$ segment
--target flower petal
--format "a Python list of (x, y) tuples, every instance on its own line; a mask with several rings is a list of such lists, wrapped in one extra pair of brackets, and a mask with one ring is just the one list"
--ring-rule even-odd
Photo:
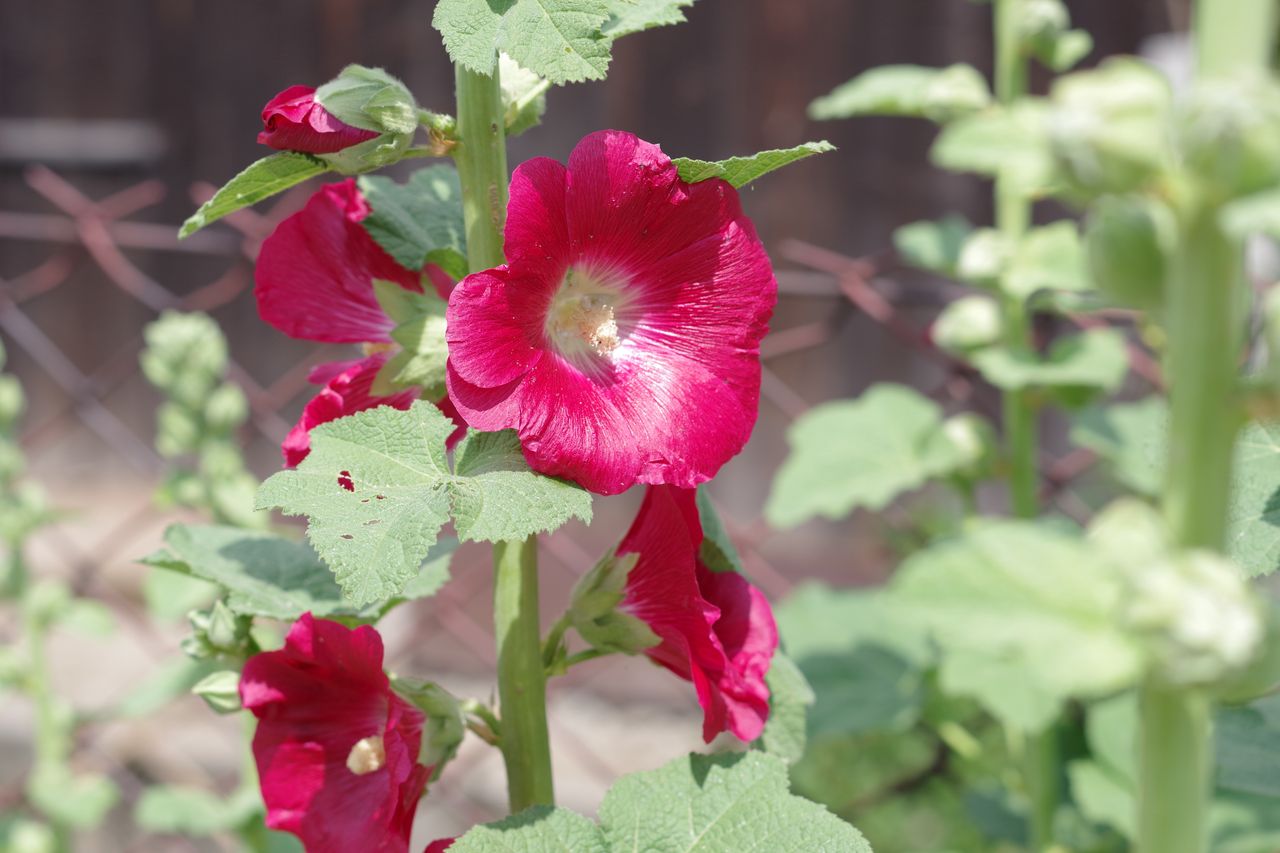
[(315, 101), (315, 88), (296, 85), (287, 88), (275, 96), (263, 107), (262, 116), (264, 130), (258, 134), (257, 142), (281, 150), (299, 151), (316, 154), (333, 153), (376, 137), (379, 132), (352, 127), (338, 120)]
[(472, 384), (487, 388), (504, 385), (527, 373), (541, 358), (542, 322), (552, 291), (535, 280), (510, 284), (507, 269), (500, 267), (494, 270), (468, 275), (452, 290), (446, 314), (446, 338), (449, 349), (449, 362), (461, 378)]

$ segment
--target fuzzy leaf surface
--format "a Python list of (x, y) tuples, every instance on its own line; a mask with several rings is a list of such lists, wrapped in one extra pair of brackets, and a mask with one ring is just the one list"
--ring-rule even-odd
[(497, 822), (474, 827), (450, 846), (450, 853), (576, 853), (610, 853), (600, 828), (589, 819), (563, 808), (537, 806)]
[(945, 68), (933, 68), (911, 65), (884, 65), (868, 70), (810, 104), (809, 115), (816, 120), (838, 119), (866, 115), (881, 115), (921, 117), (944, 121), (982, 109), (991, 103), (992, 97), (986, 80), (976, 69), (966, 64), (956, 64)]
[(420, 270), (428, 262), (437, 264), (456, 280), (467, 273), (465, 233), (462, 210), (460, 185), (456, 169), (451, 165), (439, 164), (416, 170), (404, 185), (381, 176), (363, 176), (358, 179), (359, 186), (372, 211), (361, 223), (373, 238), (402, 266), (410, 270)]
[(1236, 446), (1233, 487), (1228, 512), (1229, 523), (1227, 549), (1230, 556), (1252, 576), (1270, 574), (1280, 567), (1280, 423), (1252, 424), (1241, 433)]
[(190, 217), (184, 223), (179, 233), (179, 238), (184, 238), (225, 216), (290, 188), (308, 179), (329, 171), (330, 166), (308, 154), (293, 152), (278, 152), (251, 164), (224, 185)]
[(733, 157), (722, 161), (706, 161), (687, 158), (676, 158), (672, 160), (681, 178), (690, 184), (713, 178), (721, 178), (736, 188), (740, 188), (762, 176), (799, 160), (818, 154), (834, 151), (835, 146), (825, 141), (803, 143), (792, 148), (767, 150), (748, 156)]
[(445, 441), (454, 428), (454, 424), (431, 403), (419, 402), (406, 411), (380, 406), (313, 429), (311, 454), (294, 470), (279, 472), (262, 485), (258, 495), (260, 508), (277, 507), (287, 514), (309, 516), (308, 540), (333, 571), (345, 597), (358, 607), (398, 595), (434, 546), (441, 526), (452, 517), (461, 541), (516, 540), (557, 527), (572, 517), (590, 520), (590, 494), (573, 484), (533, 473), (524, 461), (515, 432), (471, 433), (458, 445), (452, 468), (446, 456)]
[(602, 79), (608, 69), (612, 40), (601, 31), (613, 12), (612, 0), (439, 0), (432, 24), (441, 33), (450, 58), (479, 74), (492, 74), (499, 50), (504, 52), (523, 67), (557, 84)]
[(815, 699), (815, 694), (802, 672), (792, 660), (781, 652), (775, 652), (766, 676), (766, 682), (770, 692), (770, 713), (762, 734), (753, 746), (792, 765), (803, 756), (807, 739), (807, 714)]
[(1215, 717), (1216, 764), (1218, 787), (1235, 791), (1280, 799), (1280, 695), (1269, 695), (1246, 706), (1219, 709)]
[(1136, 402), (1095, 406), (1084, 410), (1075, 416), (1070, 433), (1072, 441), (1098, 454), (1115, 478), (1124, 485), (1143, 495), (1154, 497), (1159, 495), (1163, 479), (1168, 411), (1166, 402), (1160, 396), (1152, 396)]
[(610, 16), (603, 27), (604, 34), (614, 39), (654, 28), (682, 23), (685, 19), (683, 9), (691, 7), (696, 0), (610, 0)]
[(1078, 335), (1057, 340), (1044, 358), (1029, 352), (1016, 351), (1003, 347), (992, 347), (975, 353), (971, 358), (973, 364), (990, 383), (1005, 390), (1018, 390), (1030, 387), (1056, 387), (1094, 389), (1101, 391), (1115, 391), (1128, 373), (1128, 354), (1123, 334), (1113, 329), (1089, 329)]
[(766, 507), (766, 518), (777, 527), (793, 526), (819, 515), (837, 520), (858, 506), (877, 511), (901, 494), (963, 464), (963, 455), (942, 431), (942, 410), (934, 403), (906, 386), (878, 383), (856, 400), (828, 403), (813, 409), (792, 426), (788, 435), (791, 452), (776, 476)]

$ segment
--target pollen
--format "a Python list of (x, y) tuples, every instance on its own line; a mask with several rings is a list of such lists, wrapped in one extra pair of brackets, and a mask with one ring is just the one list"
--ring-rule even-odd
[(386, 756), (382, 736), (374, 735), (360, 740), (353, 746), (347, 758), (346, 765), (351, 772), (358, 776), (366, 775), (380, 770), (386, 763)]
[(613, 295), (596, 288), (588, 277), (576, 274), (571, 270), (566, 276), (560, 290), (554, 299), (546, 323), (546, 330), (565, 355), (575, 355), (587, 349), (598, 357), (609, 358), (621, 344), (621, 336), (615, 312)]

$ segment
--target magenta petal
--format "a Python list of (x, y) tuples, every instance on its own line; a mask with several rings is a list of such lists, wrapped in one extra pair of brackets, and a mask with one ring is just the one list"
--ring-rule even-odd
[(513, 264), (534, 278), (555, 283), (563, 274), (570, 252), (566, 215), (566, 196), (567, 176), (565, 167), (554, 159), (539, 157), (522, 163), (513, 173), (505, 232), (504, 252), (509, 264)]
[[(394, 693), (382, 668), (383, 651), (381, 639), (372, 627), (350, 628), (305, 614), (291, 627), (283, 650), (253, 655), (244, 666), (240, 687), (243, 705), (259, 719), (253, 745), (269, 826), (298, 835), (309, 853), (342, 853), (353, 850), (406, 853), (413, 814), (430, 772), (417, 762), (425, 716)], [(348, 768), (348, 758), (358, 741), (379, 737), (384, 754), (379, 768), (359, 774)]]
[(258, 142), (280, 150), (298, 151), (316, 154), (333, 153), (381, 135), (376, 131), (355, 128), (340, 121), (314, 101), (315, 88), (295, 85), (279, 93), (265, 105), (262, 112), (263, 130), (258, 136)]
[(486, 387), (503, 385), (527, 373), (541, 358), (541, 327), (550, 293), (537, 287), (537, 282), (509, 286), (507, 270), (499, 268), (469, 275), (456, 285), (450, 297), (446, 315), (446, 335), (451, 363), (466, 382)]
[(296, 338), (330, 342), (359, 343), (387, 341), (393, 325), (376, 302), (372, 283), (375, 278), (389, 280), (421, 293), (421, 274), (402, 268), (357, 224), (369, 211), (353, 179), (326, 186), (314, 194), (303, 209), (282, 221), (263, 244), (255, 267), (255, 293), (262, 318), (282, 332)]
[(726, 729), (746, 742), (758, 738), (769, 713), (769, 691), (764, 680), (779, 638), (767, 599), (737, 573), (713, 573), (699, 562), (698, 553), (703, 537), (696, 506), (696, 492), (667, 486), (650, 487), (632, 526), (618, 548), (618, 554), (639, 553), (639, 560), (628, 576), (622, 609), (645, 621), (662, 642), (646, 652), (651, 659), (693, 683), (704, 712), (703, 738), (708, 742)]

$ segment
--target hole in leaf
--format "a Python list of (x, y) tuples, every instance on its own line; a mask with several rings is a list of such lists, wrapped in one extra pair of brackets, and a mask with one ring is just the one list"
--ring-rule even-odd
[(353, 540), (354, 536), (350, 534), (342, 534), (340, 538), (344, 539), (345, 540)]
[(350, 471), (344, 470), (339, 472), (339, 475), (337, 481), (340, 486), (348, 491), (354, 492), (354, 483)]

